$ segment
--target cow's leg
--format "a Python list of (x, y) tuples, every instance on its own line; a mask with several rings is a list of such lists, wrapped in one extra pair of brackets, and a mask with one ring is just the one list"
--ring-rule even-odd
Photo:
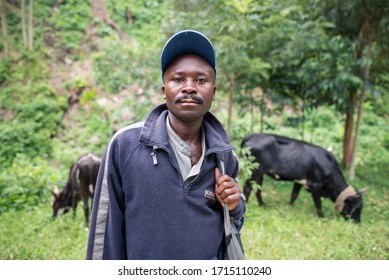
[(74, 218), (76, 216), (77, 204), (78, 200), (77, 202), (77, 197), (75, 196), (77, 196), (74, 192), (73, 195), (72, 199), (72, 203), (71, 207), (73, 208), (73, 214)]
[(249, 200), (250, 195), (252, 190), (252, 187), (251, 180), (253, 180), (257, 181), (258, 177), (259, 171), (258, 169), (252, 171), (251, 178), (247, 179), (245, 183), (243, 191), (244, 193), (245, 199), (246, 197), (246, 202), (250, 201)]
[(298, 197), (300, 191), (303, 185), (299, 184), (300, 183), (295, 182), (293, 186), (292, 192), (291, 195), (290, 205), (292, 205), (293, 206), (295, 201)]
[[(254, 180), (260, 185), (262, 185), (263, 179), (263, 174), (261, 174), (258, 170), (254, 170), (252, 174), (252, 178), (248, 179), (245, 183), (243, 192), (247, 202), (249, 201), (249, 197), (251, 193), (252, 189), (252, 185), (250, 181), (253, 180)], [(256, 195), (259, 205), (262, 206), (264, 205), (261, 194), (261, 189), (259, 189), (256, 191)]]
[(81, 177), (80, 180), (80, 196), (83, 203), (83, 208), (86, 222), (88, 225), (89, 219), (89, 207), (88, 203), (89, 199), (89, 184), (87, 180), (83, 177)]
[(91, 194), (90, 192), (91, 206), (90, 208), (92, 212), (93, 207), (93, 205), (94, 197), (95, 189), (96, 179), (93, 184), (92, 190), (93, 190)]
[(83, 202), (83, 206), (85, 217), (86, 224), (90, 223), (89, 222), (89, 208), (88, 203), (89, 197), (87, 196), (85, 196), (82, 198)]
[(321, 186), (309, 186), (310, 190), (311, 190), (312, 196), (318, 217), (323, 218), (324, 216), (322, 211), (321, 194), (320, 189), (321, 191)]
[(249, 179), (245, 182), (243, 192), (246, 199), (246, 203), (248, 203), (250, 194), (251, 194), (252, 188), (252, 186), (250, 182), (250, 179)]
[(256, 192), (256, 194), (257, 200), (260, 206), (264, 206), (264, 204), (261, 194), (261, 189), (258, 189)]
[(260, 188), (257, 189), (256, 193), (256, 197), (258, 202), (260, 206), (264, 206), (264, 204), (261, 194), (261, 190), (263, 182), (263, 173), (261, 173), (257, 175), (255, 179), (256, 179), (256, 181), (260, 187)]
[[(246, 202), (248, 202), (250, 194), (252, 190), (252, 185), (250, 181), (254, 179), (256, 183), (262, 187), (263, 179), (263, 177), (265, 173), (261, 167), (257, 169), (252, 171), (252, 177), (248, 179), (245, 183), (243, 192), (246, 199)], [(260, 206), (262, 206), (264, 205), (261, 194), (261, 190), (259, 187), (256, 192), (256, 194), (257, 200)]]

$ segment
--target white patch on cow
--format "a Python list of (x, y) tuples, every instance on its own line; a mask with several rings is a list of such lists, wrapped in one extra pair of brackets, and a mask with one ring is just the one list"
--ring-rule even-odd
[(276, 180), (279, 180), (280, 178), (281, 177), (277, 174), (273, 174)]
[(308, 184), (307, 179), (298, 179), (293, 181), (301, 185), (307, 190), (309, 190), (309, 188)]
[(298, 179), (293, 181), (301, 185), (307, 186), (308, 184), (307, 185), (307, 180), (305, 179)]
[(91, 183), (89, 186), (89, 191), (92, 195), (94, 193), (93, 190), (93, 186)]

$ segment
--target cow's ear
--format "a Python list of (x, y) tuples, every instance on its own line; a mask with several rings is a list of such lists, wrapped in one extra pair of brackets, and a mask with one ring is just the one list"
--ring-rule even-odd
[(363, 193), (367, 191), (367, 189), (369, 188), (365, 187), (361, 189), (360, 188), (359, 193)]
[(58, 198), (59, 194), (59, 190), (57, 186), (54, 186), (54, 188), (52, 192), (52, 193), (55, 198)]
[(366, 187), (364, 188), (363, 188), (358, 191), (353, 195), (351, 196), (355, 199), (356, 199), (362, 196), (363, 193), (367, 191), (367, 187)]

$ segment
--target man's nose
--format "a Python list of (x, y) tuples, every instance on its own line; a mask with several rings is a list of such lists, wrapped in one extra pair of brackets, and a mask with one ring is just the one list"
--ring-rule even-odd
[(184, 92), (188, 94), (192, 94), (197, 92), (196, 85), (195, 81), (191, 79), (186, 79), (188, 80), (185, 80), (182, 90), (182, 92)]

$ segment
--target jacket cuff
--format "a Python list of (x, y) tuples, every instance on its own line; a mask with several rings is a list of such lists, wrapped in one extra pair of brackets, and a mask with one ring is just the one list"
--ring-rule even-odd
[(246, 209), (245, 205), (242, 199), (241, 199), (239, 203), (235, 209), (229, 211), (232, 222), (236, 221), (240, 219), (244, 216)]

